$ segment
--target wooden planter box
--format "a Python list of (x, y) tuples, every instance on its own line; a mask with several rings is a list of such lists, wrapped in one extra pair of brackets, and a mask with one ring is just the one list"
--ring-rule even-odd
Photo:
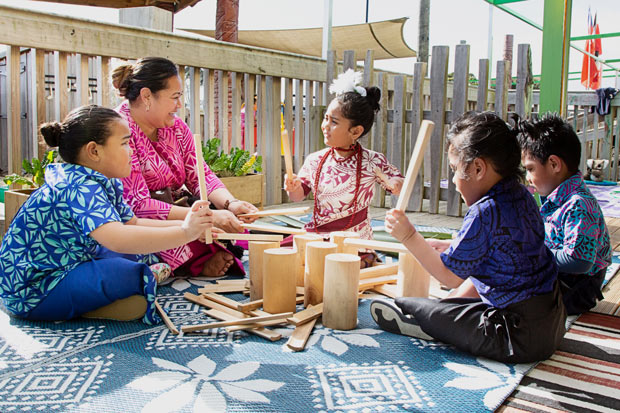
[(19, 210), (22, 205), (27, 201), (29, 197), (37, 188), (32, 188), (30, 189), (17, 189), (9, 190), (4, 193), (5, 201), (5, 212), (4, 233), (7, 230), (11, 222)]
[(225, 177), (220, 179), (235, 198), (249, 202), (260, 208), (263, 207), (265, 189), (264, 174), (253, 174), (239, 177)]

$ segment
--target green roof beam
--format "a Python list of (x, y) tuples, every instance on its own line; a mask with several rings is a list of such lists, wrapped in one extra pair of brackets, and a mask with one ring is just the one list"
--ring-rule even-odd
[(594, 39), (611, 38), (616, 37), (620, 37), (620, 32), (614, 32), (616, 33), (611, 33), (597, 34), (581, 36), (571, 37), (570, 40), (573, 41), (587, 40)]

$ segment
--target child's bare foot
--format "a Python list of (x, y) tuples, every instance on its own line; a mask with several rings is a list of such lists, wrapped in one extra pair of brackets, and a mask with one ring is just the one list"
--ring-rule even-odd
[(214, 277), (223, 276), (231, 266), (234, 262), (233, 256), (229, 253), (225, 251), (220, 250), (215, 253), (205, 264), (201, 273), (202, 276), (210, 277)]

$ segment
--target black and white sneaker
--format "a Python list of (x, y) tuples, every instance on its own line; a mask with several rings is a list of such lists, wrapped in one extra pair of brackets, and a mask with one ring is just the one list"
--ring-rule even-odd
[(426, 340), (433, 340), (435, 339), (424, 332), (414, 317), (405, 315), (402, 312), (393, 302), (385, 300), (378, 299), (371, 302), (370, 307), (371, 316), (381, 329), (394, 333), (409, 336)]

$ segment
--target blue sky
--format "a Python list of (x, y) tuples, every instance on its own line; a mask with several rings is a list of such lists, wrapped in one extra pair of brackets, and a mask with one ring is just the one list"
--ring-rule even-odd
[[(471, 57), (470, 72), (477, 74), (478, 59), (487, 57), (489, 5), (482, 0), (431, 0), (430, 23), (430, 45), (449, 45), (453, 55), (455, 45), (464, 39), (471, 47)], [(323, 0), (240, 0), (239, 30), (313, 27), (320, 27), (323, 23)], [(502, 56), (505, 34), (513, 34), (515, 54), (519, 43), (528, 43), (532, 46), (533, 71), (539, 75), (542, 47), (542, 33), (498, 9), (493, 12), (493, 62)], [(590, 6), (593, 13), (598, 10), (598, 21), (602, 33), (618, 32), (617, 25), (620, 20), (620, 9), (618, 0), (573, 0), (572, 36), (587, 35), (587, 11)], [(376, 21), (409, 16), (411, 20), (405, 25), (404, 36), (410, 47), (417, 51), (418, 12), (419, 0), (369, 0), (369, 21)], [(118, 22), (118, 10), (107, 9), (23, 0), (0, 0), (1, 4), (111, 22)], [(196, 6), (185, 9), (175, 16), (175, 27), (214, 28), (216, 0), (202, 0)], [(333, 25), (345, 25), (365, 22), (366, 0), (334, 0)], [(544, 0), (529, 0), (507, 5), (513, 10), (542, 25)], [(414, 58), (378, 62), (377, 67), (408, 73), (412, 71)], [(603, 39), (603, 58), (620, 58), (620, 38), (614, 39)], [(580, 71), (582, 55), (573, 50), (571, 54), (569, 71)], [(569, 90), (584, 90), (578, 82), (570, 82)], [(613, 86), (615, 79), (604, 79), (604, 86)], [(577, 45), (582, 48), (585, 42), (581, 41)], [(452, 60), (448, 71), (453, 71)], [(620, 63), (615, 63), (615, 67), (620, 67)]]

